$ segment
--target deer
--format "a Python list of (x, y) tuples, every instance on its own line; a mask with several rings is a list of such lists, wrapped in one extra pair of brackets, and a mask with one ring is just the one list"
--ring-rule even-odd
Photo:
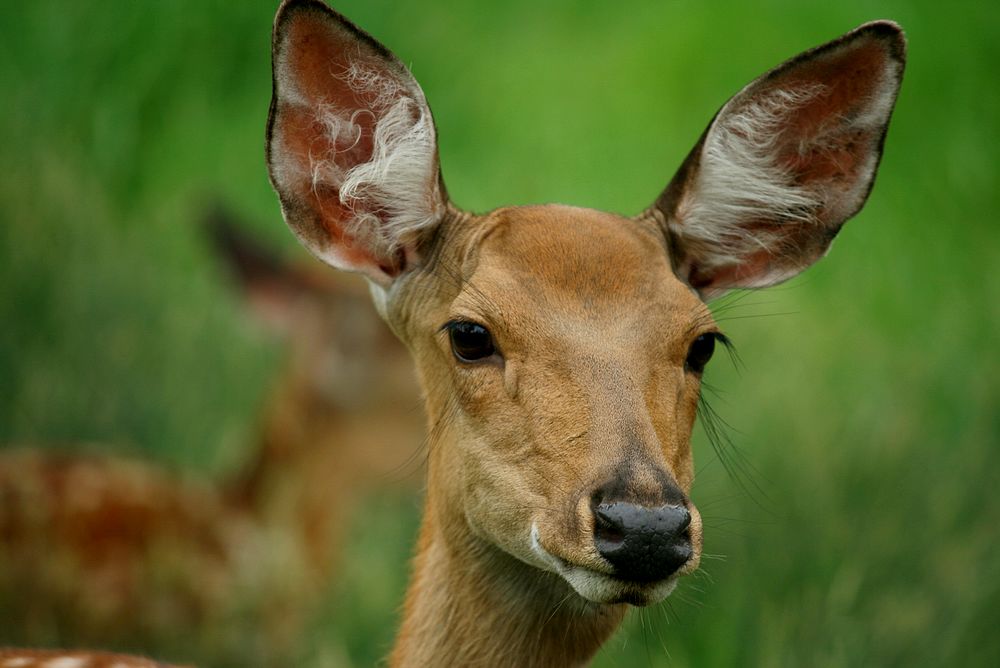
[(703, 525), (690, 493), (694, 475), (690, 441), (704, 369), (718, 344), (728, 343), (705, 302), (731, 290), (764, 288), (794, 277), (823, 256), (843, 224), (861, 209), (872, 187), (904, 70), (906, 43), (901, 27), (889, 20), (873, 21), (792, 58), (753, 80), (722, 106), (665, 188), (641, 214), (628, 216), (559, 204), (506, 206), (481, 214), (460, 210), (447, 194), (437, 149), (437, 129), (421, 87), (406, 66), (383, 44), (319, 0), (285, 0), (277, 10), (272, 33), (273, 92), (266, 129), (266, 164), (288, 228), (313, 255), (336, 269), (366, 277), (375, 308), (412, 354), (422, 390), (428, 426), (427, 483), (419, 535), (391, 666), (570, 666), (586, 664), (621, 623), (629, 608), (657, 604), (700, 565)]
[(76, 444), (71, 448), (25, 446), (0, 449), (0, 618), (0, 641), (102, 646), (168, 653), (183, 645), (194, 656), (246, 665), (250, 653), (262, 664), (290, 662), (310, 614), (337, 583), (337, 564), (348, 541), (351, 508), (380, 493), (413, 494), (405, 472), (422, 439), (422, 417), (407, 353), (368, 305), (367, 292), (360, 279), (317, 270), (317, 262), (287, 262), (242, 230), (246, 227), (227, 210), (216, 205), (203, 220), (213, 249), (249, 315), (287, 348), (286, 360), (266, 398), (259, 426), (250, 430), (246, 462), (232, 474), (213, 480), (176, 471), (154, 461), (121, 455), (101, 444)]
[[(251, 444), (252, 457), (245, 467), (224, 483), (227, 498), (267, 515), (272, 523), (300, 527), (313, 569), (326, 580), (338, 561), (353, 507), (370, 495), (390, 491), (413, 492), (412, 472), (418, 468), (423, 427), (416, 383), (406, 351), (371, 308), (364, 283), (357, 277), (325, 271), (311, 257), (304, 261), (286, 261), (244, 231), (246, 226), (224, 207), (214, 206), (203, 221), (215, 254), (222, 262), (247, 312), (287, 348), (286, 361), (269, 393), (263, 418)], [(274, 504), (275, 494), (287, 501)]]

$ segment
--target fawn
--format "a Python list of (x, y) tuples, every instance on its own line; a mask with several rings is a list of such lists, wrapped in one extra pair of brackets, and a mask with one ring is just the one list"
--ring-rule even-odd
[(437, 154), (436, 129), (422, 91), (408, 70), (386, 47), (318, 0), (284, 0), (276, 15), (273, 34), (273, 95), (267, 127), (267, 165), (286, 221), (299, 240), (324, 263), (367, 277), (376, 309), (412, 352), (423, 390), (429, 430), (427, 494), (412, 578), (391, 663), (398, 666), (466, 665), (561, 666), (584, 664), (618, 626), (629, 605), (649, 606), (669, 595), (680, 577), (698, 568), (703, 538), (699, 513), (688, 495), (693, 477), (690, 438), (703, 370), (722, 336), (703, 300), (737, 288), (760, 288), (791, 278), (824, 255), (842, 223), (859, 211), (871, 189), (904, 67), (906, 42), (898, 25), (885, 21), (869, 23), (786, 62), (750, 83), (723, 106), (653, 206), (633, 218), (563, 205), (504, 207), (482, 215), (460, 211), (448, 201)]
[(71, 651), (63, 650), (36, 650), (8, 649), (0, 647), (0, 668), (181, 668), (169, 664), (142, 657), (82, 650)]
[(226, 480), (206, 481), (178, 475), (156, 464), (95, 452), (58, 452), (37, 447), (0, 450), (0, 619), (0, 642), (81, 644), (169, 653), (182, 645), (197, 656), (246, 665), (250, 655), (261, 665), (290, 660), (314, 604), (332, 579), (352, 507), (377, 491), (400, 489), (407, 458), (419, 450), (422, 428), (415, 384), (407, 354), (370, 307), (362, 281), (305, 265), (285, 262), (244, 234), (230, 214), (216, 208), (207, 219), (215, 252), (230, 268), (248, 311), (286, 343), (288, 361), (269, 395), (247, 466)]

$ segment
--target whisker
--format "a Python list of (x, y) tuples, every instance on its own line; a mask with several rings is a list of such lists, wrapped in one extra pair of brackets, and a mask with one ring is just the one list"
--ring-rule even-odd
[(757, 478), (764, 478), (746, 456), (735, 444), (729, 436), (727, 430), (732, 428), (713, 409), (703, 394), (698, 401), (698, 417), (704, 431), (718, 458), (731, 478), (745, 495), (757, 505), (766, 510), (771, 503), (771, 499)]

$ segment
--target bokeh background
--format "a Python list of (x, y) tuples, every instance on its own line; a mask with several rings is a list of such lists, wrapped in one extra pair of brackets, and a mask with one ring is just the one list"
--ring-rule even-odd
[[(436, 114), (445, 180), (457, 204), (480, 212), (505, 203), (560, 201), (636, 214), (658, 194), (716, 109), (744, 83), (781, 60), (876, 17), (901, 22), (910, 40), (909, 62), (876, 187), (865, 210), (844, 229), (828, 258), (791, 284), (743, 297), (719, 316), (743, 363), (718, 358), (709, 370), (713, 407), (731, 427), (721, 458), (699, 426), (694, 436), (698, 478), (694, 495), (707, 520), (703, 576), (689, 579), (665, 605), (637, 612), (597, 658), (597, 666), (991, 666), (1000, 664), (1000, 226), (1000, 84), (1000, 11), (988, 2), (580, 2), (399, 2), (344, 0), (335, 6), (394, 50), (416, 73)], [(249, 318), (210, 251), (199, 223), (209, 203), (223, 203), (262, 242), (289, 259), (302, 256), (283, 223), (263, 165), (263, 131), (270, 95), (269, 39), (275, 2), (3, 2), (0, 11), (0, 447), (97, 448), (214, 480), (246, 462), (259, 415), (288, 351)], [(366, 499), (350, 525), (337, 571), (298, 648), (293, 666), (374, 665), (391, 644), (420, 510), (412, 482), (420, 468), (401, 462), (407, 482)], [(0, 619), (0, 643), (33, 643), (17, 618)], [(221, 666), (225, 661), (179, 643), (165, 654)]]

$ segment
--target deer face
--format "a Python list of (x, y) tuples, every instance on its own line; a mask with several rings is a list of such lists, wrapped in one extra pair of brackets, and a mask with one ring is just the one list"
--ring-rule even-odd
[(457, 238), (444, 237), (433, 271), (407, 282), (387, 311), (391, 318), (412, 318), (394, 326), (410, 341), (425, 381), (434, 432), (431, 468), (449, 471), (430, 490), (444, 506), (464, 509), (463, 518), (482, 539), (537, 567), (559, 573), (581, 596), (596, 602), (652, 603), (669, 593), (678, 573), (695, 569), (701, 550), (701, 521), (688, 496), (693, 477), (690, 441), (702, 370), (718, 330), (702, 300), (674, 276), (662, 237), (655, 225), (595, 211), (561, 206), (506, 208), (451, 228)]

